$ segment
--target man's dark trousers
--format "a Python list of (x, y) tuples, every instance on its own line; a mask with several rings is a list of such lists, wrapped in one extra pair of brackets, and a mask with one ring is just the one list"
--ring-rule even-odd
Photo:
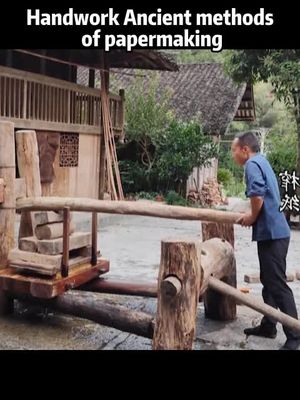
[[(294, 297), (292, 292), (286, 281), (286, 259), (290, 238), (286, 238), (282, 239), (278, 239), (261, 241), (257, 242), (259, 262), (260, 264), (260, 279), (263, 286), (262, 295), (265, 303), (277, 309), (278, 308), (283, 312), (295, 318), (298, 318)], [(283, 327), (287, 339), (300, 339), (300, 333), (294, 331), (287, 327)], [(274, 328), (277, 322), (267, 317), (263, 317), (261, 324), (267, 327)]]

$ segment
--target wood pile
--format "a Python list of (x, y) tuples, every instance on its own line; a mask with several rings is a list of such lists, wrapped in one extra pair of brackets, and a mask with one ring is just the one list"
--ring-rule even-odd
[[(9, 256), (9, 266), (20, 271), (50, 276), (54, 276), (60, 272), (63, 259), (63, 214), (61, 211), (57, 212), (51, 211), (43, 211), (32, 214), (34, 219), (33, 224), (35, 227), (33, 236), (19, 238), (19, 247), (10, 251)], [(70, 224), (69, 247), (69, 265), (70, 269), (83, 263), (91, 261), (91, 233), (85, 232), (76, 232), (74, 225), (71, 220)]]
[(188, 194), (188, 200), (196, 204), (203, 206), (210, 207), (218, 205), (227, 204), (227, 200), (223, 197), (221, 185), (217, 181), (217, 179), (211, 178), (204, 183), (200, 192), (194, 189), (191, 189)]

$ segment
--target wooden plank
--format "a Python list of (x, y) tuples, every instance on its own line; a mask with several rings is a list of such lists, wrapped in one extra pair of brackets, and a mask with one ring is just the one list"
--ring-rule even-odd
[(19, 178), (15, 179), (15, 195), (16, 199), (22, 198), (26, 197), (26, 185), (25, 178)]
[(9, 117), (1, 117), (1, 120), (10, 122), (14, 123), (15, 127), (19, 129), (38, 130), (49, 131), (64, 132), (81, 133), (93, 135), (100, 135), (100, 125), (82, 125), (78, 123), (70, 123), (70, 124), (59, 122), (45, 121), (39, 120), (21, 119)]
[[(63, 251), (63, 238), (57, 238), (59, 239), (47, 240), (37, 240), (37, 248), (39, 253), (44, 254), (52, 255), (57, 254), (61, 254)], [(69, 236), (70, 243), (69, 246), (69, 250), (72, 250), (80, 248), (91, 245), (91, 233), (83, 232), (76, 232)]]
[[(31, 264), (26, 262), (19, 261), (15, 263), (10, 263), (10, 267), (15, 269), (21, 273), (26, 273), (31, 272), (39, 275), (54, 276), (60, 272), (60, 266), (55, 266), (47, 264)], [(69, 266), (70, 270), (79, 266), (90, 262), (90, 256), (79, 256), (73, 258), (69, 260)]]
[(34, 252), (30, 252), (17, 249), (14, 249), (9, 252), (8, 260), (9, 258), (9, 263), (18, 264), (18, 262), (26, 262), (30, 264), (36, 264), (54, 266), (52, 267), (60, 268), (62, 259), (62, 255), (49, 255), (41, 254)]
[[(63, 237), (63, 224), (64, 223), (60, 222), (59, 223), (55, 223), (40, 225), (36, 226), (35, 230), (35, 234), (38, 239), (41, 240), (48, 240)], [(72, 222), (70, 225), (70, 229), (69, 233), (71, 234), (75, 232), (75, 226)]]
[(37, 298), (48, 299), (58, 296), (70, 289), (76, 288), (109, 271), (109, 261), (102, 259), (98, 259), (97, 265), (92, 267), (90, 263), (81, 265), (78, 267), (71, 270), (69, 276), (63, 279), (60, 274), (51, 279), (47, 279), (39, 277), (26, 276), (16, 273), (14, 269), (8, 268), (0, 272), (0, 289), (5, 290), (13, 295), (30, 295)]

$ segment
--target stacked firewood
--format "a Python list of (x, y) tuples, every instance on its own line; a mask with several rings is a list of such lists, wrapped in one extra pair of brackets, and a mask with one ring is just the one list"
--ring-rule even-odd
[(210, 207), (218, 205), (227, 204), (227, 200), (222, 193), (222, 188), (217, 181), (217, 179), (210, 178), (204, 183), (200, 192), (194, 189), (191, 189), (188, 194), (188, 200), (198, 205)]

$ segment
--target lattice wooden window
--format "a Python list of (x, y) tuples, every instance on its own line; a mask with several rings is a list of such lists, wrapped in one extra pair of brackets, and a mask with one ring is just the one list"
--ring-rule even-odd
[(77, 133), (61, 133), (60, 136), (60, 150), (59, 161), (60, 167), (78, 167), (79, 153), (79, 134)]

